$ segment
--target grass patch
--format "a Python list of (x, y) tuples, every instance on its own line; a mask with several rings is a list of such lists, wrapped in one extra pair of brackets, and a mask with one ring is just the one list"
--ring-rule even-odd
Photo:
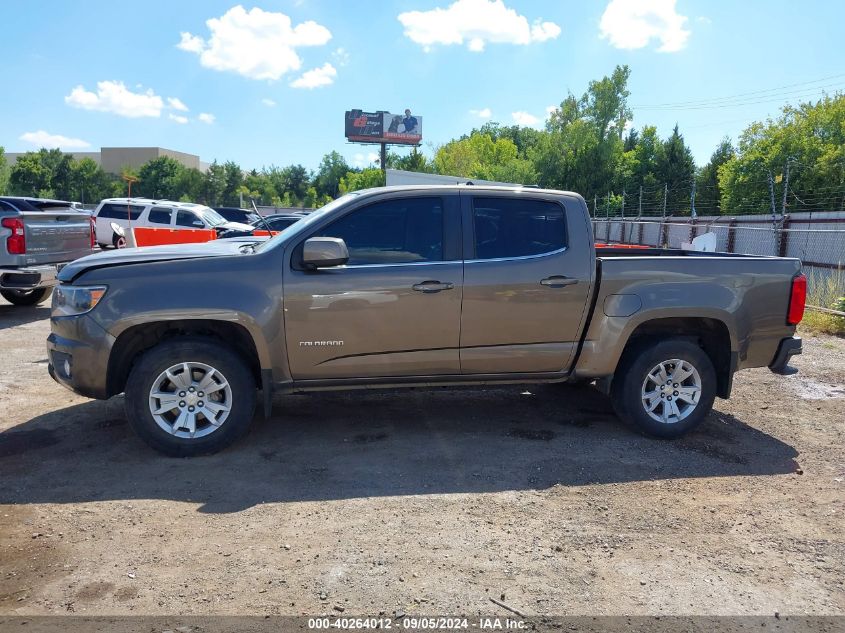
[[(811, 271), (808, 275), (808, 291), (807, 304), (845, 311), (845, 272), (841, 269), (828, 273), (821, 273), (817, 271)], [(813, 310), (808, 308), (800, 325), (800, 330), (812, 333), (821, 333), (839, 335), (845, 335), (845, 317), (828, 314)]]

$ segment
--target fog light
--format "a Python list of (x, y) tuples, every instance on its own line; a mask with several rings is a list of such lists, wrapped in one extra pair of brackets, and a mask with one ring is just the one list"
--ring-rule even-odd
[(63, 365), (63, 370), (65, 375), (68, 379), (71, 378), (71, 365), (69, 361), (69, 359), (65, 359)]

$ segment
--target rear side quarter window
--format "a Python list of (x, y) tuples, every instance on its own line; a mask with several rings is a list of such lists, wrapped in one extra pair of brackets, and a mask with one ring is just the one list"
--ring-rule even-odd
[(567, 232), (564, 207), (554, 201), (514, 198), (474, 197), (472, 211), (475, 255), (475, 259), (489, 259), (510, 258), (541, 255), (563, 249), (567, 244)]
[(131, 220), (133, 221), (138, 220), (145, 207), (141, 206), (116, 203), (105, 203), (96, 215), (99, 218), (110, 219)]

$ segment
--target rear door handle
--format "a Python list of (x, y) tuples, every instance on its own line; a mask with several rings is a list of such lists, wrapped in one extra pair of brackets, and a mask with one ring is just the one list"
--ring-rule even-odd
[(450, 282), (442, 282), (434, 280), (430, 280), (422, 282), (413, 285), (412, 288), (414, 291), (418, 291), (426, 293), (435, 293), (444, 290), (449, 290), (454, 288), (454, 284)]
[(577, 284), (579, 280), (562, 275), (553, 275), (543, 279), (539, 282), (542, 285), (554, 288), (564, 287)]

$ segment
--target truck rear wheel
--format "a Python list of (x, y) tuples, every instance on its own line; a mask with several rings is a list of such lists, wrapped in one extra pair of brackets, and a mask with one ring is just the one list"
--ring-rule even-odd
[(52, 293), (52, 287), (46, 287), (30, 290), (20, 290), (6, 289), (0, 290), (0, 295), (12, 304), (19, 306), (32, 306), (40, 303), (49, 298)]
[(171, 456), (187, 456), (214, 453), (230, 445), (246, 433), (252, 421), (256, 403), (256, 384), (249, 367), (236, 353), (214, 339), (191, 337), (164, 342), (146, 352), (133, 367), (127, 381), (125, 407), (128, 420), (140, 437), (154, 449)]
[(623, 355), (611, 385), (611, 398), (615, 411), (620, 418), (644, 434), (669, 439), (680, 437), (700, 424), (712, 408), (716, 391), (716, 372), (709, 357), (696, 343), (683, 339), (649, 340), (633, 344)]

